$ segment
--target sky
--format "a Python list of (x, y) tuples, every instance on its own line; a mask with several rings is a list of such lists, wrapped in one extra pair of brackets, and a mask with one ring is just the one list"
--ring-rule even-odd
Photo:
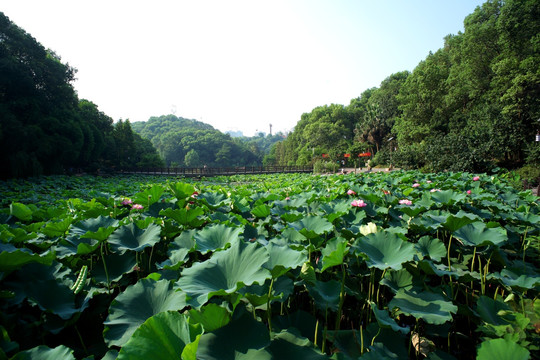
[(311, 112), (315, 107), (333, 104), (347, 105), (369, 88), (376, 87), (391, 74), (406, 70), (411, 71), (430, 53), (443, 47), (445, 35), (463, 33), (463, 19), (485, 1), (473, 0), (154, 0), (98, 0), (88, 1), (66, 0), (1, 0), (0, 11), (44, 46), (61, 57), (61, 61), (77, 69), (76, 80), (73, 84), (80, 99), (90, 100), (114, 120), (147, 121), (150, 117), (170, 114), (207, 123), (222, 131), (242, 131), (247, 137), (262, 132), (268, 133), (272, 124), (272, 133), (292, 131), (303, 113)]

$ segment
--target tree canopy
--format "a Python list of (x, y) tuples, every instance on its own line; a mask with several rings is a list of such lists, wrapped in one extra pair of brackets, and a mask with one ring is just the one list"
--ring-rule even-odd
[(62, 64), (60, 57), (50, 50), (45, 49), (37, 40), (9, 20), (4, 14), (0, 12), (0, 119), (0, 156), (2, 168), (1, 177), (14, 177), (67, 172), (71, 168), (95, 170), (101, 167), (122, 166), (142, 164), (161, 164), (161, 160), (150, 144), (132, 131), (128, 121), (114, 124), (111, 118), (99, 110), (95, 104), (87, 100), (79, 99), (72, 85), (77, 70), (68, 64)]
[(411, 73), (406, 71), (390, 75), (379, 87), (366, 90), (346, 106), (333, 104), (316, 108), (302, 115), (293, 132), (285, 141), (276, 145), (274, 151), (276, 164), (311, 164), (325, 154), (332, 160), (342, 159), (345, 153), (367, 149), (379, 154), (374, 159), (389, 162), (408, 168), (424, 168), (431, 171), (452, 170), (485, 171), (495, 166), (516, 167), (527, 161), (538, 161), (538, 144), (534, 144), (534, 134), (539, 130), (540, 104), (540, 4), (537, 0), (489, 0), (464, 19), (464, 32), (447, 36), (441, 49), (429, 54)]

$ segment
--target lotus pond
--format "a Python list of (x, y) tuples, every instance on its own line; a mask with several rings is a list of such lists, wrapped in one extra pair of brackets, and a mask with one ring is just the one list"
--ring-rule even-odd
[(495, 175), (461, 173), (423, 174), (415, 171), (336, 176), (284, 175), (219, 177), (200, 181), (155, 177), (56, 177), (0, 182), (0, 359), (418, 359), (527, 359), (540, 357), (540, 201), (529, 192), (519, 192)]

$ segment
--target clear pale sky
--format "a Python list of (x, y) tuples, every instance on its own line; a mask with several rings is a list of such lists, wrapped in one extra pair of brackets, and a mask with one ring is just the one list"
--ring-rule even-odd
[(334, 103), (346, 105), (368, 88), (378, 86), (390, 74), (405, 70), (412, 71), (418, 63), (443, 46), (445, 36), (463, 31), (463, 19), (485, 1), (467, 0), (248, 0), (163, 0), (149, 1), (101, 0), (87, 1), (65, 0), (2, 0), (0, 10), (43, 45), (57, 53), (64, 62), (78, 69), (74, 86), (80, 98), (92, 101), (104, 112), (115, 120), (146, 121), (149, 117), (170, 114), (206, 122), (223, 131), (238, 130), (249, 136), (258, 131), (269, 132), (269, 123), (273, 124), (273, 132), (292, 130), (302, 114), (318, 106)]

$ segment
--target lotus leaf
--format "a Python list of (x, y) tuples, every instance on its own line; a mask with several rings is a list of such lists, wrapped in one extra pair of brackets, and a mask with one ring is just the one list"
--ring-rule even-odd
[(481, 343), (477, 353), (477, 360), (526, 360), (530, 359), (530, 355), (529, 351), (512, 341), (501, 338), (497, 339), (493, 339), (487, 340)]
[(312, 216), (308, 215), (301, 220), (290, 224), (291, 227), (309, 239), (313, 239), (325, 233), (332, 231), (334, 227), (328, 220), (321, 216)]
[(331, 280), (327, 282), (317, 281), (313, 284), (308, 284), (307, 288), (314, 301), (316, 306), (324, 311), (325, 310), (337, 311), (339, 306), (341, 287), (341, 283), (335, 280)]
[(33, 211), (30, 207), (26, 205), (21, 203), (13, 202), (10, 206), (10, 215), (14, 216), (20, 220), (25, 221), (31, 221), (32, 219), (32, 215)]
[(271, 212), (271, 208), (267, 205), (266, 204), (262, 204), (255, 207), (251, 210), (251, 212), (255, 217), (260, 218), (265, 218), (269, 216)]
[(138, 327), (149, 318), (161, 312), (172, 310), (182, 310), (186, 305), (186, 297), (185, 293), (173, 290), (170, 282), (166, 280), (155, 281), (150, 279), (141, 279), (134, 285), (128, 287), (113, 300), (109, 309), (109, 314), (105, 323), (104, 338), (109, 346), (123, 346), (129, 339)]
[(231, 314), (225, 308), (213, 303), (209, 303), (198, 310), (193, 309), (189, 310), (189, 314), (194, 323), (201, 323), (206, 333), (207, 332), (210, 332), (221, 328), (229, 323), (231, 319)]
[(141, 229), (133, 223), (122, 226), (115, 230), (109, 238), (108, 242), (109, 242), (113, 251), (123, 253), (128, 250), (131, 251), (140, 252), (148, 247), (152, 247), (160, 241), (160, 235), (161, 229), (158, 225), (152, 224), (145, 229)]
[(144, 358), (156, 360), (180, 359), (187, 344), (194, 342), (203, 332), (202, 325), (191, 323), (185, 315), (182, 315), (177, 312), (167, 311), (155, 315), (146, 320), (133, 334), (127, 342), (121, 349), (118, 355), (118, 360), (140, 359)]
[(300, 359), (313, 360), (319, 360), (328, 359), (328, 357), (322, 353), (310, 341), (310, 340), (297, 334), (290, 330), (284, 330), (274, 336), (269, 347), (266, 349), (273, 355), (273, 359), (288, 360), (296, 360)]
[(422, 259), (427, 256), (434, 261), (438, 261), (445, 256), (446, 256), (447, 252), (443, 242), (438, 239), (427, 236), (423, 236), (414, 246), (415, 248), (421, 256), (420, 259)]
[(133, 202), (142, 205), (147, 208), (153, 204), (159, 201), (165, 189), (161, 185), (156, 184), (147, 189), (140, 193), (135, 194), (132, 198)]
[(86, 220), (81, 221), (71, 226), (70, 230), (70, 234), (75, 235), (86, 238), (91, 238), (100, 241), (104, 241), (114, 230), (117, 225), (118, 227), (118, 221), (110, 217), (100, 216), (96, 218), (90, 218)]
[(233, 319), (225, 326), (214, 331), (205, 333), (200, 337), (197, 355), (198, 359), (218, 360), (241, 359), (271, 359), (272, 357), (265, 348), (270, 344), (270, 339), (268, 330), (264, 324), (254, 319), (252, 315), (246, 312)]
[(46, 265), (51, 265), (54, 260), (55, 260), (56, 256), (54, 252), (49, 250), (41, 254), (34, 253), (30, 250), (26, 248), (22, 248), (20, 249), (10, 244), (4, 244), (0, 243), (0, 272), (10, 272), (30, 263), (40, 263)]
[(418, 319), (422, 319), (430, 324), (442, 324), (453, 319), (451, 314), (457, 313), (457, 307), (452, 302), (448, 301), (441, 295), (434, 293), (425, 291), (417, 293), (401, 289), (397, 292), (395, 296), (388, 304), (389, 309), (398, 308), (400, 313), (407, 315), (410, 315)]
[(415, 252), (413, 244), (403, 241), (395, 234), (385, 231), (370, 234), (361, 238), (353, 244), (352, 249), (357, 255), (360, 253), (365, 254), (368, 267), (375, 267), (383, 270), (389, 268), (396, 270), (401, 269), (404, 262), (413, 260)]
[(274, 241), (270, 241), (266, 247), (269, 255), (269, 261), (263, 266), (271, 272), (273, 278), (277, 278), (287, 272), (288, 270), (297, 268), (303, 265), (307, 261), (308, 255), (306, 250), (301, 251), (293, 250), (289, 246), (280, 244)]
[(413, 276), (405, 268), (400, 270), (391, 270), (386, 272), (383, 279), (379, 282), (382, 284), (389, 287), (394, 293), (397, 293), (400, 289), (411, 290), (413, 283)]
[(476, 221), (476, 222), (466, 225), (455, 231), (453, 235), (460, 240), (467, 246), (481, 246), (490, 244), (499, 246), (498, 245), (502, 244), (508, 240), (508, 236), (506, 230), (502, 228), (487, 228), (483, 222)]
[(206, 227), (202, 230), (197, 232), (194, 237), (196, 250), (204, 254), (218, 250), (222, 250), (229, 245), (238, 242), (243, 229), (238, 227), (230, 227), (224, 224), (214, 224)]
[(267, 279), (271, 277), (271, 273), (263, 266), (269, 259), (269, 255), (265, 248), (261, 247), (254, 243), (248, 244), (241, 241), (237, 241), (227, 250), (214, 253), (212, 257), (204, 262), (196, 263), (192, 267), (183, 269), (180, 279), (176, 284), (181, 289), (190, 297), (189, 303), (196, 308), (200, 308), (205, 303), (214, 295), (224, 295), (233, 293), (239, 288), (245, 285), (250, 285), (254, 283), (262, 284)]
[(198, 218), (199, 216), (204, 215), (204, 210), (200, 207), (197, 207), (188, 209), (184, 208), (177, 209), (167, 208), (159, 212), (160, 216), (168, 217), (176, 221), (178, 224), (186, 226), (197, 227), (203, 224), (204, 220)]
[(379, 310), (375, 302), (370, 302), (370, 305), (375, 315), (376, 320), (381, 328), (390, 328), (395, 331), (398, 331), (404, 334), (409, 333), (410, 329), (409, 327), (402, 327), (397, 324), (394, 319), (391, 318), (387, 310)]
[(330, 267), (342, 264), (345, 255), (348, 251), (348, 245), (346, 240), (342, 238), (335, 238), (327, 242), (326, 246), (321, 252), (322, 257), (321, 261), (322, 263), (321, 272), (323, 272)]
[(41, 345), (34, 348), (20, 352), (11, 358), (11, 360), (55, 360), (62, 359), (68, 360), (72, 359), (75, 360), (75, 356), (73, 354), (73, 350), (63, 345), (60, 345), (54, 348), (50, 348), (43, 345)]

